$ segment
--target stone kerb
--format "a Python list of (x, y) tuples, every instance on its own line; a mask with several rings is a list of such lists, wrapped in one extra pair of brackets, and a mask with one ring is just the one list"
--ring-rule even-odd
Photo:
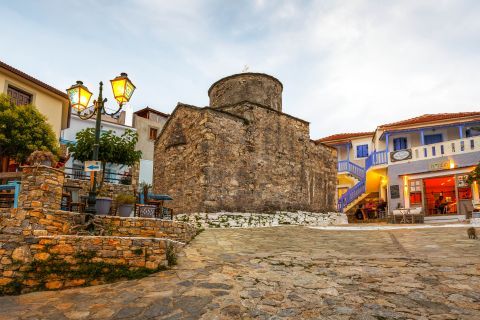
[(61, 204), (64, 180), (64, 173), (63, 171), (46, 166), (39, 165), (37, 166), (26, 166), (22, 167), (21, 186), (21, 190), (19, 196), (19, 207), (46, 208), (53, 210), (60, 210)]
[(299, 211), (297, 212), (277, 212), (273, 214), (259, 213), (226, 212), (208, 213), (182, 214), (175, 216), (175, 219), (195, 224), (199, 228), (241, 228), (264, 227), (272, 227), (284, 225), (324, 226), (331, 225), (339, 225), (348, 224), (348, 217), (343, 213), (332, 212), (326, 213), (316, 213)]

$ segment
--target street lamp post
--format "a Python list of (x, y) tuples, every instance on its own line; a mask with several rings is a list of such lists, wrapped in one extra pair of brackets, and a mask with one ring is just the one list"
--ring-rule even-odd
[[(107, 99), (103, 97), (103, 82), (99, 82), (99, 93), (97, 98), (94, 102), (92, 106), (88, 106), (92, 93), (84, 86), (82, 81), (78, 81), (67, 90), (68, 95), (72, 109), (76, 111), (78, 116), (84, 120), (90, 119), (96, 116), (95, 129), (95, 139), (93, 147), (92, 161), (98, 161), (99, 153), (100, 136), (101, 128), (101, 118), (102, 114), (113, 116), (121, 111), (124, 104), (129, 101), (135, 89), (135, 87), (128, 77), (126, 73), (121, 73), (121, 75), (112, 80), (110, 80), (114, 96), (118, 103), (119, 107), (115, 112), (109, 113), (105, 108), (105, 103)], [(88, 201), (88, 205), (85, 213), (93, 215), (96, 213), (97, 176), (97, 172), (93, 171), (93, 181), (89, 192)]]

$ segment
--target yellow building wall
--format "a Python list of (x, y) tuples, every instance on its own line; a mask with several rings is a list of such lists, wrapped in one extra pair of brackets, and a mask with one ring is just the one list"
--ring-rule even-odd
[(36, 106), (41, 113), (46, 116), (47, 120), (51, 125), (58, 139), (60, 136), (61, 129), (67, 127), (68, 117), (68, 101), (57, 95), (41, 87), (22, 78), (10, 73), (4, 69), (0, 69), (0, 93), (7, 94), (8, 85), (18, 88), (32, 95), (33, 99), (32, 104)]

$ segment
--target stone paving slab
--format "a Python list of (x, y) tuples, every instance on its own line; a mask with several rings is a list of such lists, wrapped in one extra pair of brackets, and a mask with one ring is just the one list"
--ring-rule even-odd
[(186, 248), (175, 269), (159, 273), (143, 279), (92, 287), (52, 292), (41, 292), (12, 297), (0, 297), (0, 319), (222, 319), (480, 319), (480, 241), (467, 239), (466, 228), (443, 228), (361, 231), (316, 230), (302, 227), (280, 227), (253, 229), (209, 229), (201, 234)]

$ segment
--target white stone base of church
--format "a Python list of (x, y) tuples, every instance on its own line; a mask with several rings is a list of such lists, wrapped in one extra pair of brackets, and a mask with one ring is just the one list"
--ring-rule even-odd
[(259, 213), (220, 212), (214, 213), (201, 213), (183, 214), (175, 215), (175, 220), (183, 221), (193, 223), (200, 228), (243, 228), (266, 227), (272, 227), (286, 225), (320, 226), (339, 225), (343, 225), (348, 224), (347, 216), (343, 213), (332, 212), (326, 213), (317, 213), (299, 211), (295, 212), (277, 212), (273, 214)]

